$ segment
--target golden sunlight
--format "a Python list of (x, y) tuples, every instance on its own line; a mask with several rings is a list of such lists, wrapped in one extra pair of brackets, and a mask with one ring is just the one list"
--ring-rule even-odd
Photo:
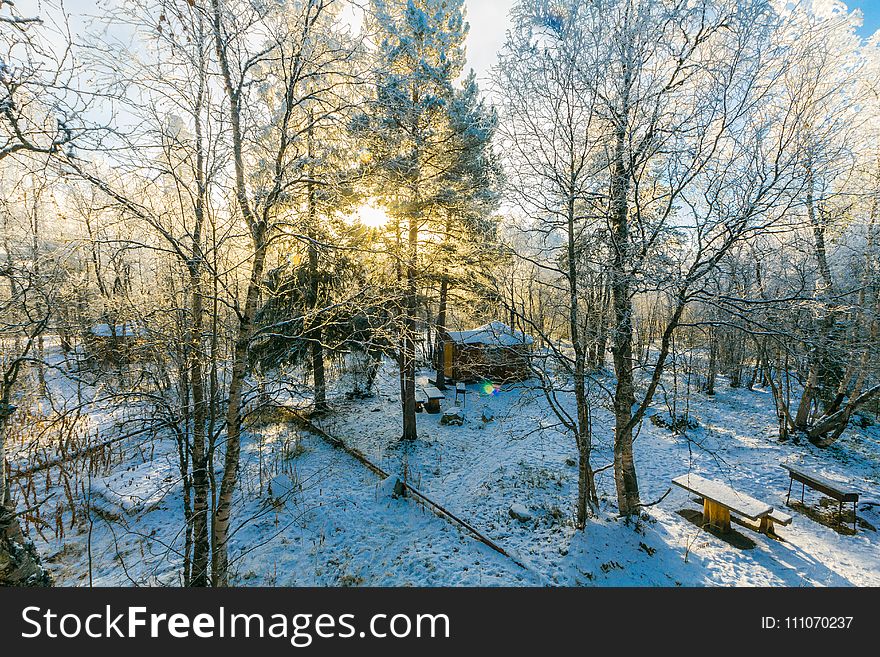
[(361, 206), (356, 213), (357, 220), (362, 224), (370, 228), (380, 228), (386, 225), (390, 219), (385, 208), (373, 203), (368, 203)]

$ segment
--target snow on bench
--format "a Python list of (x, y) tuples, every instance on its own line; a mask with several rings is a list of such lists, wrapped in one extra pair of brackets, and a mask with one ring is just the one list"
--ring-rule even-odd
[(437, 387), (428, 385), (423, 388), (424, 395), (426, 396), (427, 400), (425, 405), (428, 412), (434, 414), (440, 413), (441, 409), (440, 402), (446, 397)]
[(441, 399), (445, 398), (444, 393), (434, 386), (429, 385), (424, 387), (424, 391), (426, 395), (429, 400), (436, 399)]
[(771, 513), (766, 517), (776, 523), (785, 526), (790, 525), (793, 519), (793, 516), (776, 509), (773, 509)]
[(791, 480), (795, 480), (822, 492), (839, 501), (844, 502), (857, 502), (859, 497), (859, 493), (844, 483), (833, 481), (823, 476), (794, 465), (784, 464), (781, 466), (789, 472)]
[(764, 519), (769, 517), (774, 510), (771, 506), (736, 490), (722, 483), (706, 479), (694, 474), (685, 474), (673, 479), (672, 483), (703, 498), (704, 508), (704, 522), (717, 527), (723, 532), (730, 531), (730, 513), (733, 512), (750, 520), (760, 520), (762, 530), (772, 531), (772, 521), (764, 522)]

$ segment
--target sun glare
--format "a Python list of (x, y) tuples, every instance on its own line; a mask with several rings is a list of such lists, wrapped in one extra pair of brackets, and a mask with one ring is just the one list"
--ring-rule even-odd
[(357, 217), (360, 223), (371, 228), (379, 228), (384, 226), (389, 222), (389, 217), (385, 208), (372, 204), (365, 204), (358, 209), (357, 213)]

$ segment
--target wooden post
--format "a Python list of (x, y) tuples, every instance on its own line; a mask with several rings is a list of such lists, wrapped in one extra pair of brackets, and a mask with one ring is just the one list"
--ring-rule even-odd
[(760, 519), (760, 524), (759, 531), (769, 536), (775, 536), (774, 522), (769, 516), (765, 516)]
[(703, 518), (704, 524), (710, 525), (715, 527), (723, 533), (730, 532), (730, 511), (729, 509), (704, 497), (704, 505)]

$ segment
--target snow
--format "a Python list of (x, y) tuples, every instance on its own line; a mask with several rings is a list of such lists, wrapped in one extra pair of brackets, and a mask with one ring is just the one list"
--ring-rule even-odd
[(527, 522), (533, 518), (527, 508), (523, 504), (515, 503), (510, 506), (509, 513), (511, 517), (522, 522)]
[[(876, 497), (880, 478), (880, 430), (852, 430), (836, 445), (824, 451), (807, 443), (779, 442), (775, 434), (775, 415), (770, 391), (733, 389), (721, 380), (714, 398), (694, 393), (690, 410), (701, 427), (681, 436), (645, 421), (634, 444), (642, 501), (651, 504), (669, 493), (658, 505), (647, 507), (641, 518), (628, 522), (616, 517), (613, 474), (609, 468), (596, 475), (602, 509), (582, 533), (572, 527), (577, 482), (576, 451), (573, 439), (559, 430), (535, 384), (507, 385), (489, 395), (477, 386), (468, 386), (468, 412), (477, 418), (488, 408), (496, 421), (467, 423), (462, 427), (441, 426), (437, 417), (419, 414), (419, 440), (413, 446), (399, 445), (399, 412), (393, 371), (384, 371), (381, 401), (352, 402), (324, 420), (324, 429), (359, 449), (388, 472), (400, 471), (403, 461), (419, 488), (523, 560), (547, 584), (738, 586), (880, 585), (880, 555), (877, 532), (863, 525), (855, 536), (843, 535), (797, 511), (792, 525), (780, 528), (781, 542), (737, 526), (733, 529), (756, 545), (744, 551), (703, 530), (680, 515), (679, 510), (701, 510), (686, 491), (671, 486), (671, 478), (688, 473), (721, 482), (774, 508), (784, 509), (789, 477), (779, 464), (797, 458), (827, 471), (844, 470), (850, 482)], [(594, 409), (595, 468), (612, 463), (612, 416), (607, 408)], [(526, 501), (533, 519), (523, 524), (509, 516), (510, 505)], [(877, 512), (861, 503), (858, 517), (877, 528)], [(383, 413), (364, 412), (380, 403)], [(661, 402), (656, 403), (656, 413), (664, 410)]]
[(93, 480), (90, 489), (91, 506), (114, 515), (124, 513), (129, 515), (151, 510), (159, 505), (177, 480), (173, 467), (170, 463), (159, 460), (155, 460), (132, 466), (116, 472), (109, 476)]
[(499, 321), (494, 321), (473, 330), (459, 331), (449, 331), (448, 336), (452, 341), (460, 344), (475, 345), (504, 346), (529, 345), (534, 343), (532, 338), (514, 329)]
[[(231, 558), (233, 584), (243, 586), (568, 586), (591, 585), (659, 586), (880, 586), (880, 480), (880, 427), (854, 428), (829, 449), (777, 440), (772, 397), (766, 390), (732, 389), (720, 380), (714, 398), (694, 393), (689, 407), (700, 428), (679, 435), (645, 421), (634, 444), (642, 501), (648, 505), (637, 519), (617, 518), (612, 469), (597, 474), (600, 509), (581, 532), (573, 527), (577, 472), (575, 441), (557, 425), (538, 386), (528, 382), (491, 390), (468, 385), (468, 421), (462, 426), (442, 426), (439, 415), (418, 414), (419, 439), (411, 444), (400, 441), (399, 378), (390, 363), (380, 373), (375, 398), (347, 401), (340, 390), (332, 399), (332, 411), (320, 419), (322, 429), (363, 454), (391, 475), (385, 482), (350, 455), (280, 419), (249, 427), (242, 450), (241, 480), (235, 503)], [(31, 534), (59, 585), (88, 585), (90, 563), (93, 585), (179, 585), (182, 559), (182, 492), (175, 441), (169, 436), (125, 441), (119, 461), (91, 478), (92, 513), (70, 526), (67, 510), (62, 536)], [(737, 524), (733, 528), (747, 549), (705, 531), (685, 516), (701, 511), (692, 494), (671, 485), (671, 479), (686, 473), (721, 483), (795, 516), (791, 525), (778, 528), (779, 541)], [(799, 510), (784, 507), (790, 477), (780, 464), (794, 462), (853, 486), (861, 492), (858, 534), (843, 534)], [(495, 551), (411, 497), (394, 498), (394, 483), (405, 471), (409, 483), (496, 542), (524, 566)], [(594, 408), (595, 468), (612, 463), (610, 410)], [(114, 409), (102, 410), (91, 422), (111, 428)], [(47, 505), (65, 500), (55, 476), (45, 491), (59, 493)], [(821, 495), (808, 493), (807, 504), (818, 510)], [(530, 516), (523, 522), (510, 516), (513, 508)], [(485, 414), (495, 415), (492, 423), (479, 420)]]
[(136, 324), (120, 324), (112, 327), (107, 324), (97, 324), (90, 329), (91, 334), (97, 337), (128, 336), (134, 336), (143, 335), (147, 332)]

